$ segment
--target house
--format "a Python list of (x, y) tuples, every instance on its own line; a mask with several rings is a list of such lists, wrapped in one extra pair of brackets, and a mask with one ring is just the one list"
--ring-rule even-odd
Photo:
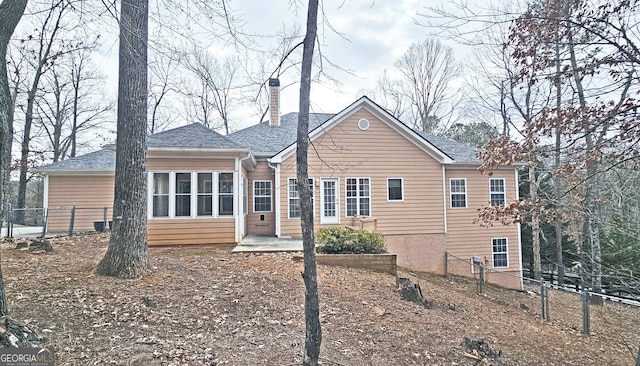
[[(447, 267), (450, 272), (468, 275), (472, 273), (471, 258), (479, 258), (497, 272), (519, 276), (521, 272), (519, 225), (497, 225), (486, 228), (473, 223), (478, 208), (489, 205), (502, 205), (518, 199), (517, 167), (502, 167), (489, 176), (480, 174), (475, 149), (453, 141), (412, 130), (367, 97), (362, 97), (336, 114), (310, 114), (309, 184), (312, 189), (316, 229), (334, 225), (344, 225), (376, 230), (385, 236), (388, 250), (398, 255), (398, 265), (415, 270), (444, 273), (446, 252), (450, 255)], [(197, 123), (154, 134), (148, 137), (148, 242), (149, 246), (238, 243), (247, 234), (293, 237), (301, 237), (299, 199), (296, 186), (296, 145), (297, 113), (279, 115), (279, 82), (270, 80), (271, 106), (269, 120), (226, 136), (221, 135)], [(92, 230), (92, 221), (102, 220), (104, 210), (110, 210), (113, 199), (115, 153), (107, 149), (41, 167), (40, 171), (45, 173), (45, 204), (49, 211), (48, 230), (67, 230), (68, 211), (55, 209), (76, 206), (75, 221), (77, 229)]]

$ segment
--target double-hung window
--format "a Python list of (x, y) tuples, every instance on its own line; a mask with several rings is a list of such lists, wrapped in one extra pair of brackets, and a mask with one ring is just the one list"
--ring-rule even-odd
[(257, 180), (253, 182), (254, 212), (272, 212), (272, 181)]
[(175, 216), (178, 217), (191, 216), (191, 173), (175, 173), (176, 180), (175, 189)]
[(490, 203), (491, 207), (496, 206), (504, 205), (506, 201), (505, 182), (505, 178), (490, 178), (489, 182), (490, 188)]
[(370, 201), (370, 178), (346, 178), (346, 216), (349, 217), (360, 215), (361, 216), (371, 216)]
[(152, 211), (153, 217), (169, 217), (169, 199), (170, 195), (169, 186), (169, 173), (154, 173), (153, 178), (153, 200), (152, 198), (153, 209)]
[(198, 173), (198, 187), (197, 210), (197, 216), (213, 216), (213, 173)]
[[(289, 218), (301, 218), (300, 198), (297, 186), (297, 178), (288, 178), (288, 208)], [(315, 212), (314, 201), (314, 178), (309, 178), (308, 182), (310, 187), (312, 206), (314, 212)]]
[(466, 208), (467, 206), (466, 183), (466, 179), (462, 178), (450, 178), (450, 202), (451, 208)]
[(387, 178), (387, 190), (388, 196), (387, 201), (394, 201), (398, 202), (404, 200), (403, 189), (403, 178)]
[(218, 212), (220, 216), (232, 216), (234, 213), (234, 199), (233, 195), (234, 189), (234, 184), (233, 173), (219, 173), (218, 188), (218, 204), (219, 212)]
[(151, 217), (157, 218), (164, 217), (197, 217), (230, 216), (234, 215), (235, 191), (234, 172), (150, 172), (150, 199), (149, 208)]
[(494, 268), (504, 268), (508, 267), (508, 251), (507, 238), (492, 238), (492, 264)]

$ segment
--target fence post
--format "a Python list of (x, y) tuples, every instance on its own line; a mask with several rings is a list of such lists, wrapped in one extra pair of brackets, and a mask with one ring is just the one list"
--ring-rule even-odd
[(107, 230), (107, 207), (105, 206), (103, 210), (103, 232), (106, 232)]
[(46, 237), (47, 227), (48, 212), (47, 208), (43, 208), (43, 226), (42, 233), (41, 237), (44, 238)]
[(479, 266), (480, 275), (479, 278), (479, 293), (481, 294), (483, 293), (484, 275), (484, 267), (482, 263), (480, 263)]
[(13, 236), (13, 208), (11, 204), (8, 204), (7, 219), (7, 238), (12, 238)]
[(545, 320), (546, 320), (545, 298), (545, 293), (544, 280), (542, 277), (540, 280), (540, 289), (541, 305), (541, 309), (542, 319)]
[(67, 235), (72, 236), (73, 236), (74, 226), (75, 216), (76, 206), (74, 205), (71, 209), (70, 215), (69, 234)]
[(551, 285), (549, 288), (550, 289), (545, 289), (546, 314), (546, 320), (549, 321), (550, 319), (549, 302), (549, 290), (551, 289)]
[(583, 326), (582, 334), (583, 333), (587, 335), (590, 335), (590, 324), (589, 301), (589, 290), (584, 286), (582, 286), (582, 297), (581, 295), (582, 303)]
[(448, 278), (448, 251), (445, 251), (444, 254), (444, 277), (447, 278)]

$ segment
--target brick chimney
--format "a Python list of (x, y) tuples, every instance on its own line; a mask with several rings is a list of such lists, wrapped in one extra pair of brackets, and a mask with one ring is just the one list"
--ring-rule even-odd
[(271, 127), (278, 127), (280, 124), (280, 113), (279, 109), (280, 93), (280, 83), (279, 79), (275, 78), (271, 78), (268, 83), (269, 87), (269, 119)]

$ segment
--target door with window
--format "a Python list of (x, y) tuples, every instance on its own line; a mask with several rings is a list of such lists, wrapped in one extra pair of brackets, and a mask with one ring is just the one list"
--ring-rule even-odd
[(321, 203), (322, 201), (320, 224), (339, 224), (339, 191), (338, 178), (321, 178)]

